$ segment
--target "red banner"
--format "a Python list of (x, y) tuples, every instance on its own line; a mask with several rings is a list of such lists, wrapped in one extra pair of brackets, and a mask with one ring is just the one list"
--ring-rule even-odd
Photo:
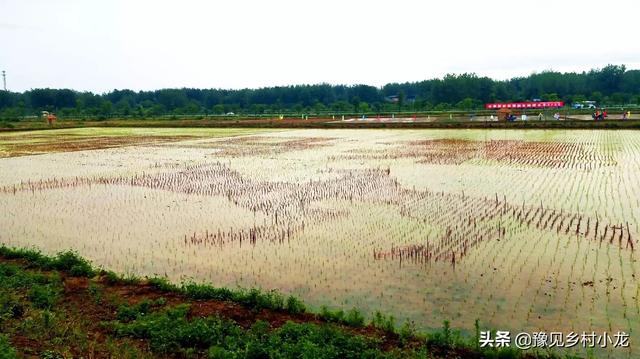
[(530, 109), (539, 108), (557, 108), (565, 106), (563, 101), (537, 101), (535, 102), (525, 102), (503, 103), (488, 103), (484, 105), (486, 109), (523, 109), (532, 108)]

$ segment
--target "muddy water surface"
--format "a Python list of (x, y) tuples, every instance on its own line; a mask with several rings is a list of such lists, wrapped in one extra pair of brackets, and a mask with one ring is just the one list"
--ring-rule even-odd
[[(637, 260), (640, 201), (640, 137), (634, 132), (617, 131), (349, 130), (304, 130), (252, 133), (228, 133), (218, 130), (217, 134), (193, 133), (187, 138), (97, 149), (0, 159), (0, 243), (13, 246), (33, 246), (49, 253), (71, 248), (108, 269), (139, 275), (165, 275), (174, 281), (197, 280), (224, 286), (276, 289), (300, 296), (313, 306), (357, 306), (370, 313), (379, 309), (394, 315), (400, 322), (410, 318), (420, 328), (438, 327), (446, 318), (453, 326), (472, 329), (476, 317), (487, 327), (520, 331), (640, 331), (639, 268)], [(636, 357), (632, 336), (632, 349), (607, 352), (617, 357)]]

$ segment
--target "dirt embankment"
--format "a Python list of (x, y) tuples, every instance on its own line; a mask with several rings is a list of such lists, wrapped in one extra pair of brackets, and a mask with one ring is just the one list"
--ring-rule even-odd
[(555, 120), (539, 121), (535, 120), (514, 122), (473, 120), (449, 119), (440, 120), (410, 119), (406, 121), (380, 121), (373, 119), (365, 121), (337, 121), (331, 118), (311, 118), (304, 120), (297, 118), (286, 118), (282, 120), (269, 118), (249, 119), (135, 119), (120, 120), (116, 119), (99, 121), (91, 120), (84, 121), (78, 120), (60, 120), (52, 127), (48, 127), (40, 122), (30, 121), (11, 123), (11, 127), (6, 127), (7, 123), (0, 123), (0, 131), (20, 131), (62, 128), (106, 127), (179, 128), (318, 128), (323, 129), (347, 128), (352, 129), (367, 128), (452, 129), (498, 128), (503, 129), (640, 129), (640, 119), (621, 120), (615, 119), (600, 121), (585, 120), (571, 117), (559, 121)]

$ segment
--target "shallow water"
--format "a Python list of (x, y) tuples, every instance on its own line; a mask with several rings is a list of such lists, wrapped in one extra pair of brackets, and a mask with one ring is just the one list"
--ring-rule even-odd
[(104, 268), (140, 275), (165, 275), (176, 281), (191, 279), (221, 286), (259, 287), (297, 294), (311, 305), (356, 306), (370, 313), (378, 309), (392, 314), (401, 322), (409, 318), (420, 328), (439, 327), (444, 319), (456, 327), (471, 329), (476, 318), (486, 327), (516, 331), (632, 331), (631, 350), (615, 349), (613, 356), (636, 357), (635, 334), (640, 328), (640, 289), (637, 257), (640, 210), (640, 135), (630, 131), (492, 130), (292, 130), (225, 138), (206, 138), (96, 150), (47, 154), (0, 159), (0, 242), (12, 246), (33, 246), (50, 253), (72, 248)]

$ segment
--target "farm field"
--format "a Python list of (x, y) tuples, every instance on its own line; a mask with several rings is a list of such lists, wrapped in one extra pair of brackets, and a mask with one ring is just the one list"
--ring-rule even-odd
[(246, 129), (240, 128), (221, 131), (217, 129), (193, 130), (186, 128), (177, 129), (173, 128), (166, 129), (160, 128), (77, 128), (73, 129), (60, 129), (45, 131), (21, 132), (12, 132), (0, 133), (0, 158), (56, 152), (62, 152), (121, 147), (131, 145), (151, 144), (206, 137), (209, 138), (222, 136), (224, 137), (261, 132), (261, 129)]
[(640, 212), (640, 138), (636, 131), (558, 130), (392, 130), (143, 129), (87, 128), (0, 134), (0, 243), (8, 246), (35, 247), (49, 254), (73, 248), (97, 265), (123, 273), (166, 276), (176, 282), (191, 280), (232, 287), (259, 287), (296, 295), (312, 306), (357, 307), (370, 314), (379, 309), (396, 317), (398, 323), (411, 319), (419, 329), (433, 329), (450, 319), (452, 326), (472, 331), (476, 318), (487, 328), (516, 331), (631, 332), (631, 348), (606, 350), (611, 357), (639, 357), (636, 334), (640, 329), (640, 288), (638, 259)]

